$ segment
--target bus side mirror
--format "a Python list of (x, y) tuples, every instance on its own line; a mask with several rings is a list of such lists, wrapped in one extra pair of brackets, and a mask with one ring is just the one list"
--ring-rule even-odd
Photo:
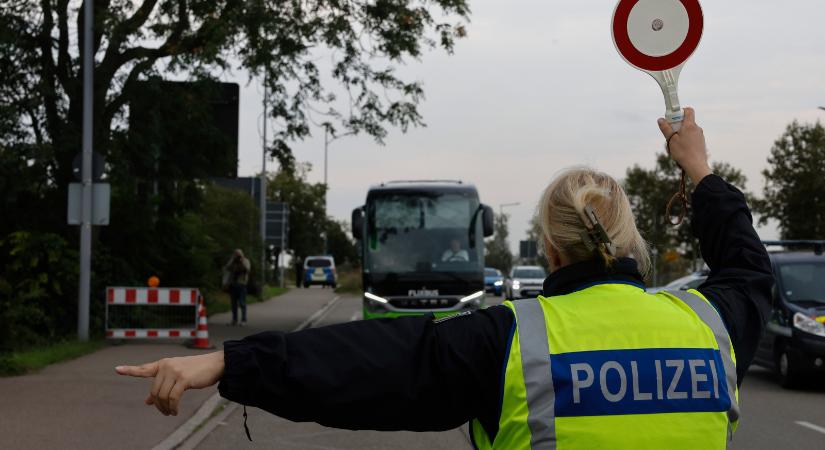
[(363, 217), (363, 207), (359, 207), (352, 211), (351, 219), (352, 233), (353, 237), (357, 240), (361, 240), (363, 237), (363, 224), (364, 226)]
[(493, 235), (495, 227), (494, 220), (494, 213), (491, 207), (483, 204), (482, 218), (483, 232), (484, 238), (489, 237)]

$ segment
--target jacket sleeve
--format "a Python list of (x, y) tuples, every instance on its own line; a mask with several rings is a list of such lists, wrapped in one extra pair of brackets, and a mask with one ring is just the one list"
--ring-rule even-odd
[(699, 183), (692, 196), (693, 220), (693, 232), (699, 240), (702, 254), (711, 271), (708, 280), (697, 289), (716, 306), (728, 329), (736, 355), (738, 380), (740, 384), (753, 358), (771, 307), (771, 291), (774, 281), (768, 254), (752, 225), (752, 217), (744, 196), (739, 190), (716, 175), (708, 175)]
[(250, 336), (242, 340), (224, 342), (225, 371), (218, 390), (226, 398), (245, 405), (254, 406), (293, 421), (313, 421), (331, 427), (355, 429), (433, 431), (452, 429), (477, 416), (480, 410), (495, 411), (498, 405), (501, 370), (513, 317), (508, 307), (498, 306), (437, 322), (428, 317), (359, 321), (291, 333), (267, 332)]

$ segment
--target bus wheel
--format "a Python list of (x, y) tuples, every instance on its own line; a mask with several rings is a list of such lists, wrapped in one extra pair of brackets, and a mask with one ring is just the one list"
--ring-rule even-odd
[(783, 388), (790, 389), (798, 387), (801, 380), (801, 375), (799, 372), (798, 363), (788, 352), (787, 348), (783, 348), (777, 357), (776, 366), (780, 384)]

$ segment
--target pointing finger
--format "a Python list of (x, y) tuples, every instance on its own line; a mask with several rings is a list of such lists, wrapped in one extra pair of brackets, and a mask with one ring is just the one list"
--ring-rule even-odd
[(154, 362), (145, 364), (138, 366), (117, 366), (115, 369), (118, 374), (136, 377), (152, 377), (156, 376), (158, 369), (158, 362), (156, 361)]

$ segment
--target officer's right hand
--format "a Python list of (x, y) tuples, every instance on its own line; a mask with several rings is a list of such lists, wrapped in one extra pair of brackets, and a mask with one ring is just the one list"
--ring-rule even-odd
[(695, 123), (695, 112), (693, 108), (685, 108), (683, 121), (679, 132), (675, 135), (671, 126), (663, 117), (658, 120), (659, 127), (666, 140), (669, 139), (668, 151), (670, 155), (685, 172), (696, 185), (707, 175), (712, 172), (708, 164), (706, 145), (703, 130)]
[(118, 374), (146, 378), (154, 378), (150, 393), (144, 402), (148, 405), (155, 405), (158, 410), (165, 415), (177, 415), (179, 402), (184, 391), (188, 389), (198, 389), (211, 386), (218, 382), (224, 371), (224, 351), (194, 356), (173, 358), (167, 358), (138, 366), (119, 366), (115, 368)]

